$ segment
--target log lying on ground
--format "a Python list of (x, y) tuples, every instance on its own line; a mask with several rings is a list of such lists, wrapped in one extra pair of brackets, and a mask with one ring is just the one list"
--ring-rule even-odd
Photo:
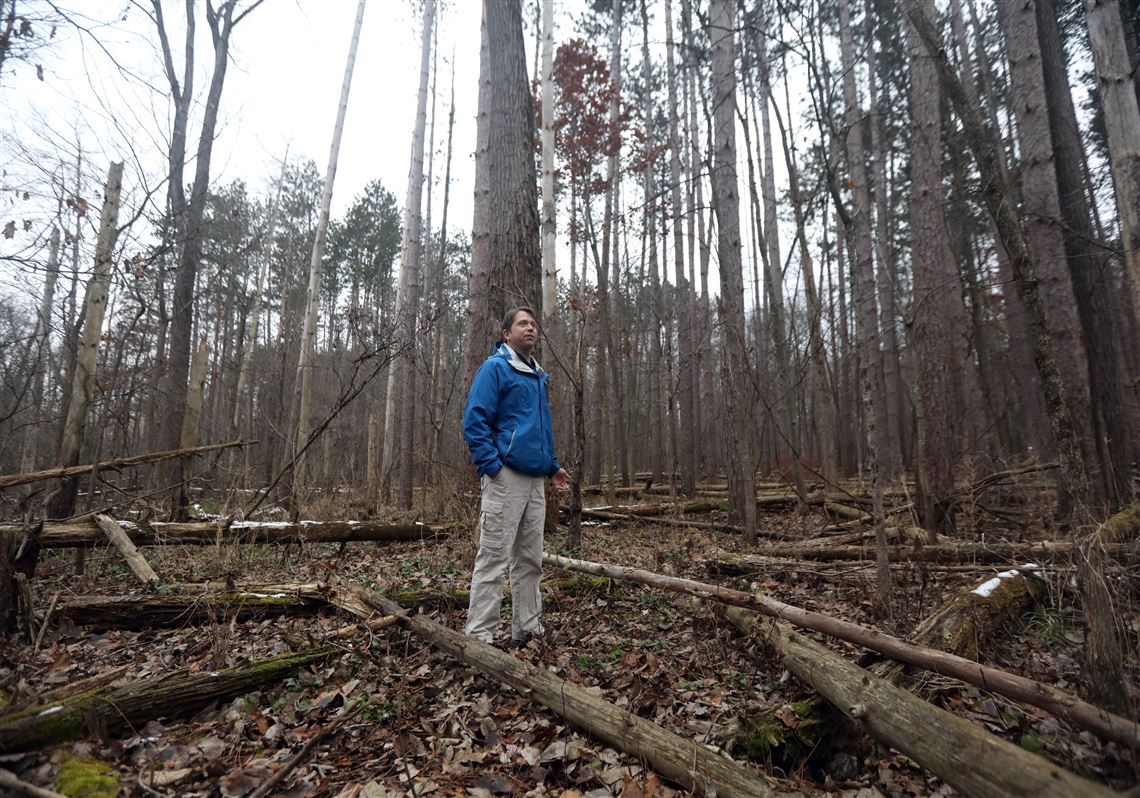
[(46, 480), (63, 478), (91, 472), (95, 470), (102, 471), (118, 470), (127, 467), (159, 462), (165, 460), (223, 450), (234, 447), (251, 445), (257, 441), (237, 440), (228, 442), (175, 450), (170, 450), (89, 464), (8, 475), (0, 475), (0, 489)]
[(153, 585), (160, 581), (159, 577), (150, 565), (127, 536), (122, 527), (112, 519), (105, 515), (97, 514), (94, 518), (96, 525), (106, 534), (108, 539), (120, 552), (124, 557), (132, 571), (144, 584)]
[(1074, 695), (1042, 683), (955, 655), (908, 643), (878, 630), (791, 605), (764, 595), (754, 595), (724, 587), (632, 568), (572, 559), (546, 554), (543, 559), (545, 565), (619, 579), (624, 579), (738, 606), (874, 650), (905, 663), (948, 676), (1044, 709), (1074, 725), (1131, 748), (1140, 748), (1140, 725), (1084, 702)]
[(396, 614), (411, 632), (453, 656), (517, 689), (571, 722), (634, 758), (649, 763), (655, 771), (687, 788), (728, 798), (734, 796), (801, 795), (797, 793), (777, 791), (768, 785), (762, 774), (711, 751), (695, 742), (682, 738), (547, 671), (472, 638), (451, 630), (420, 615), (411, 616), (385, 597), (356, 586), (338, 584), (333, 587), (333, 602), (346, 608), (363, 604), (383, 614)]
[[(965, 542), (918, 546), (902, 545), (888, 546), (888, 557), (893, 562), (924, 562), (1004, 564), (1014, 561), (1049, 561), (1055, 557), (1068, 557), (1073, 550), (1070, 541), (1031, 543), (977, 543)], [(845, 561), (873, 559), (876, 550), (869, 540), (867, 545), (808, 545), (804, 543), (776, 544), (755, 548), (755, 554), (723, 555), (717, 558), (718, 566), (726, 573), (749, 573), (757, 570), (749, 559), (754, 556), (769, 557), (786, 557), (827, 561)], [(1109, 557), (1126, 562), (1140, 561), (1140, 543), (1104, 545)]]
[[(656, 517), (622, 514), (602, 511), (582, 509), (582, 518), (641, 525), (659, 525), (690, 528), (729, 533), (734, 534), (742, 534), (742, 528), (734, 525), (686, 520), (667, 517)], [(762, 537), (773, 537), (786, 538), (790, 535), (770, 531), (758, 530), (758, 535)]]
[(1012, 796), (1069, 798), (1078, 795), (1093, 798), (1117, 795), (1114, 791), (1069, 772), (903, 690), (861, 668), (781, 623), (762, 618), (734, 606), (726, 610), (731, 621), (743, 631), (753, 630), (778, 654), (783, 666), (880, 741), (904, 754), (964, 794), (978, 798), (1006, 798)]
[(144, 679), (115, 688), (97, 689), (73, 695), (56, 703), (38, 706), (0, 717), (0, 754), (32, 750), (68, 741), (91, 731), (113, 734), (123, 729), (139, 727), (154, 718), (184, 716), (213, 701), (225, 701), (276, 682), (305, 666), (322, 660), (341, 651), (339, 647), (327, 646), (258, 661), (227, 670), (193, 673), (182, 671)]
[(1140, 504), (1134, 504), (1111, 517), (1102, 524), (1098, 531), (1098, 536), (1103, 543), (1116, 544), (1134, 542), (1140, 533)]
[[(750, 554), (746, 565), (736, 561), (723, 558), (706, 560), (705, 565), (709, 573), (741, 576), (774, 577), (798, 573), (830, 580), (859, 579), (874, 578), (875, 563), (872, 551), (869, 559), (858, 561), (823, 561), (782, 557), (769, 557)], [(948, 565), (934, 563), (923, 566), (930, 571), (945, 572), (977, 573), (992, 570), (992, 566), (982, 564)], [(914, 565), (907, 563), (889, 563), (891, 571), (905, 572), (914, 570)]]
[(204, 594), (196, 596), (184, 594), (135, 596), (76, 596), (68, 599), (57, 609), (56, 617), (79, 626), (137, 630), (152, 628), (181, 627), (213, 622), (242, 622), (286, 615), (313, 615), (326, 603), (314, 598), (306, 598), (284, 592), (268, 593), (236, 590)]
[(673, 503), (659, 503), (627, 505), (603, 506), (591, 508), (583, 508), (583, 512), (608, 512), (639, 516), (666, 516), (678, 513), (703, 513), (726, 508), (726, 503), (705, 499)]
[[(140, 523), (119, 520), (118, 524), (135, 545), (183, 544), (188, 545), (317, 543), (326, 542), (386, 542), (427, 540), (445, 536), (453, 529), (454, 525), (390, 524), (371, 522), (338, 521), (266, 522), (236, 521), (232, 523), (204, 522), (172, 523), (146, 522)], [(93, 520), (74, 523), (45, 523), (40, 541), (43, 548), (74, 548), (109, 545), (106, 536)], [(21, 531), (22, 527), (15, 525), (0, 525), (0, 533)]]

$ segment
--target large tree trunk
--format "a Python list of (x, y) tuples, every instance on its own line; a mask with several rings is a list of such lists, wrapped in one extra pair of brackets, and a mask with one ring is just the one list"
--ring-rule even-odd
[(739, 198), (737, 186), (735, 130), (736, 120), (736, 67), (734, 6), (727, 0), (713, 0), (709, 10), (713, 50), (713, 86), (715, 119), (714, 172), (713, 189), (718, 222), (718, 241), (720, 284), (719, 310), (723, 364), (722, 369), (728, 420), (724, 428), (729, 453), (729, 478), (734, 515), (742, 520), (746, 539), (755, 542), (757, 518), (754, 491), (755, 462), (751, 418), (752, 386), (745, 334)]
[[(70, 394), (63, 430), (63, 437), (57, 461), (58, 467), (64, 469), (79, 465), (89, 407), (94, 392), (97, 357), (107, 303), (113, 252), (118, 238), (118, 215), (123, 166), (122, 162), (111, 163), (104, 191), (104, 200), (96, 248), (94, 269), (86, 293), (83, 315), (83, 338), (76, 355)], [(70, 516), (74, 510), (78, 482), (72, 476), (62, 476), (55, 486), (54, 493), (48, 505), (48, 517), (61, 518)]]
[[(954, 526), (955, 465), (960, 462), (970, 441), (968, 426), (969, 409), (963, 389), (972, 355), (957, 266), (950, 245), (943, 211), (946, 201), (942, 191), (943, 148), (941, 98), (937, 70), (910, 24), (906, 26), (910, 79), (909, 100), (912, 120), (910, 143), (912, 257), (915, 300), (913, 316), (913, 339), (917, 354), (917, 397), (921, 407), (917, 462), (920, 516), (926, 529), (949, 534)], [(933, 10), (933, 3), (926, 0), (926, 9)]]
[(1133, 313), (1140, 320), (1140, 112), (1138, 108), (1137, 91), (1140, 85), (1135, 76), (1136, 71), (1129, 57), (1121, 25), (1121, 8), (1117, 0), (1085, 0), (1085, 7), (1105, 124), (1108, 134), (1109, 154), (1120, 217), (1123, 249), (1130, 283)]
[(0, 718), (0, 754), (34, 750), (68, 741), (97, 729), (102, 735), (112, 735), (124, 729), (138, 728), (156, 717), (181, 717), (215, 701), (225, 701), (279, 681), (302, 667), (342, 652), (339, 647), (328, 646), (284, 655), (225, 670), (194, 673), (179, 671), (147, 678), (115, 688), (85, 691), (46, 706), (32, 707)]
[(317, 320), (324, 250), (340, 146), (365, 7), (365, 0), (359, 0), (345, 68), (325, 177), (320, 208), (310, 260), (304, 324), (297, 370), (300, 389), (296, 434), (294, 438), (293, 506), (300, 508), (307, 486), (306, 458), (304, 452), (309, 440)]
[(761, 618), (738, 608), (729, 608), (728, 617), (741, 631), (753, 631), (774, 651), (783, 666), (833, 704), (841, 713), (880, 741), (891, 746), (966, 795), (988, 798), (1055, 796), (1061, 798), (1074, 795), (1107, 797), (1116, 794), (1110, 789), (1059, 768), (1037, 756), (974, 725), (970, 721), (939, 708), (842, 658), (822, 645), (792, 630), (788, 625)]
[(553, 27), (553, 0), (542, 0), (542, 105), (541, 110), (542, 132), (542, 318), (548, 326), (556, 313), (557, 292), (556, 239), (557, 235), (554, 172), (555, 141), (554, 132)]
[(481, 40), (471, 267), (468, 288), (466, 378), (463, 385), (469, 386), (477, 368), (501, 337), (499, 329), (502, 313), (509, 307), (536, 301), (541, 295), (541, 266), (538, 206), (534, 157), (534, 109), (528, 82), (520, 3), (516, 2), (484, 2)]
[(399, 349), (398, 376), (390, 379), (387, 387), (385, 432), (382, 475), (386, 486), (390, 486), (394, 469), (399, 469), (399, 498), (401, 506), (411, 509), (413, 498), (413, 482), (415, 457), (417, 344), (416, 328), (420, 301), (422, 246), (422, 203), (427, 99), (432, 47), (432, 32), (435, 22), (435, 0), (427, 0), (424, 6), (421, 46), (420, 76), (405, 204), (400, 277), (396, 301), (397, 340)]

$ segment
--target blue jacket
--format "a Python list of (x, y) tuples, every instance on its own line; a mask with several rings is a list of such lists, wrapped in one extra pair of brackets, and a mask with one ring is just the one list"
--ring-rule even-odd
[(549, 476), (558, 472), (560, 467), (554, 451), (552, 426), (546, 386), (548, 374), (533, 360), (533, 368), (522, 361), (505, 343), (501, 343), (477, 371), (468, 395), (463, 418), (464, 436), (479, 475), (495, 476), (504, 464), (517, 471), (534, 476)]

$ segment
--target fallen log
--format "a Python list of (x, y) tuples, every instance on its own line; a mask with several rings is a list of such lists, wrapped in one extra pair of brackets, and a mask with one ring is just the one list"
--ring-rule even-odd
[(728, 618), (742, 631), (754, 630), (779, 657), (784, 667), (878, 740), (904, 754), (965, 795), (977, 798), (1008, 798), (1012, 796), (1070, 798), (1077, 795), (1093, 798), (1118, 795), (1111, 789), (1082, 778), (988, 732), (965, 719), (937, 707), (863, 669), (787, 626), (733, 606), (727, 609)]
[(123, 729), (140, 727), (150, 720), (162, 717), (176, 717), (191, 713), (213, 700), (225, 701), (282, 679), (300, 668), (340, 652), (340, 647), (328, 646), (284, 655), (226, 670), (192, 673), (183, 670), (144, 679), (115, 688), (91, 690), (72, 695), (52, 704), (33, 707), (0, 717), (0, 754), (32, 750), (64, 742), (96, 730), (103, 734), (113, 734)]
[[(690, 528), (734, 534), (742, 534), (742, 528), (734, 525), (686, 520), (669, 517), (656, 517), (615, 513), (603, 511), (582, 509), (581, 513), (582, 517), (590, 519), (639, 525), (657, 525)], [(762, 537), (773, 537), (786, 539), (790, 537), (787, 533), (758, 530), (758, 535)]]
[(134, 574), (146, 585), (153, 585), (161, 581), (156, 573), (150, 565), (127, 536), (121, 526), (106, 515), (99, 514), (94, 517), (95, 524), (106, 534), (108, 539), (121, 553)]
[(1111, 517), (1102, 524), (1098, 531), (1098, 536), (1102, 542), (1110, 544), (1134, 542), (1140, 532), (1140, 504), (1134, 504)]
[[(1072, 544), (1064, 541), (1032, 543), (979, 543), (965, 542), (918, 546), (906, 545), (888, 545), (888, 557), (893, 562), (924, 562), (1004, 564), (1014, 561), (1048, 561), (1057, 556), (1068, 557), (1072, 551)], [(774, 557), (788, 557), (828, 561), (862, 560), (874, 557), (875, 548), (869, 539), (867, 545), (826, 545), (827, 538), (822, 538), (819, 545), (804, 543), (773, 544), (756, 548), (754, 554), (724, 555), (718, 558), (727, 574), (734, 566), (744, 572), (751, 568), (749, 558), (753, 556)], [(1109, 557), (1126, 562), (1140, 561), (1140, 542), (1104, 545)]]
[(703, 513), (726, 508), (726, 503), (704, 499), (685, 501), (674, 503), (661, 503), (607, 506), (603, 506), (591, 508), (583, 508), (583, 512), (611, 512), (637, 516), (662, 516), (675, 513)]
[(346, 608), (363, 604), (382, 614), (394, 614), (416, 636), (527, 695), (567, 720), (634, 758), (647, 762), (660, 774), (689, 789), (724, 797), (751, 796), (802, 795), (796, 792), (779, 791), (770, 787), (762, 774), (718, 754), (690, 740), (684, 739), (545, 670), (479, 641), (449, 629), (421, 615), (410, 615), (383, 595), (344, 583), (333, 586), (330, 597), (333, 603)]
[(228, 442), (181, 449), (164, 451), (106, 461), (98, 463), (48, 469), (39, 471), (7, 475), (0, 475), (0, 489), (41, 481), (71, 477), (96, 470), (100, 472), (147, 464), (241, 446), (251, 445), (257, 441), (237, 440)]
[(238, 591), (224, 591), (196, 596), (184, 595), (110, 596), (76, 596), (68, 599), (57, 611), (57, 619), (69, 621), (77, 626), (136, 630), (187, 626), (213, 622), (242, 622), (286, 615), (313, 615), (325, 602), (280, 591), (270, 593)]
[(1045, 684), (955, 655), (908, 643), (878, 630), (785, 603), (764, 595), (754, 595), (724, 587), (632, 568), (544, 554), (543, 563), (556, 567), (637, 582), (745, 608), (838, 638), (879, 652), (902, 662), (954, 678), (1041, 708), (1074, 725), (1131, 748), (1140, 748), (1140, 725), (1085, 702), (1074, 695)]
[[(286, 544), (291, 543), (420, 541), (446, 536), (454, 525), (398, 524), (346, 521), (256, 522), (251, 521), (166, 523), (156, 522), (137, 522), (120, 520), (116, 522), (134, 545)], [(108, 545), (106, 536), (93, 520), (74, 523), (44, 523), (40, 543), (43, 548), (79, 548)], [(0, 525), (0, 534), (23, 531), (19, 525)]]

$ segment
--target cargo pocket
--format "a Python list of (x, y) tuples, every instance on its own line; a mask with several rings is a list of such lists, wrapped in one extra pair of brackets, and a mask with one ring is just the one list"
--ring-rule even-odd
[(504, 545), (504, 539), (503, 502), (486, 498), (482, 503), (480, 525), (480, 547), (492, 552), (502, 552)]

